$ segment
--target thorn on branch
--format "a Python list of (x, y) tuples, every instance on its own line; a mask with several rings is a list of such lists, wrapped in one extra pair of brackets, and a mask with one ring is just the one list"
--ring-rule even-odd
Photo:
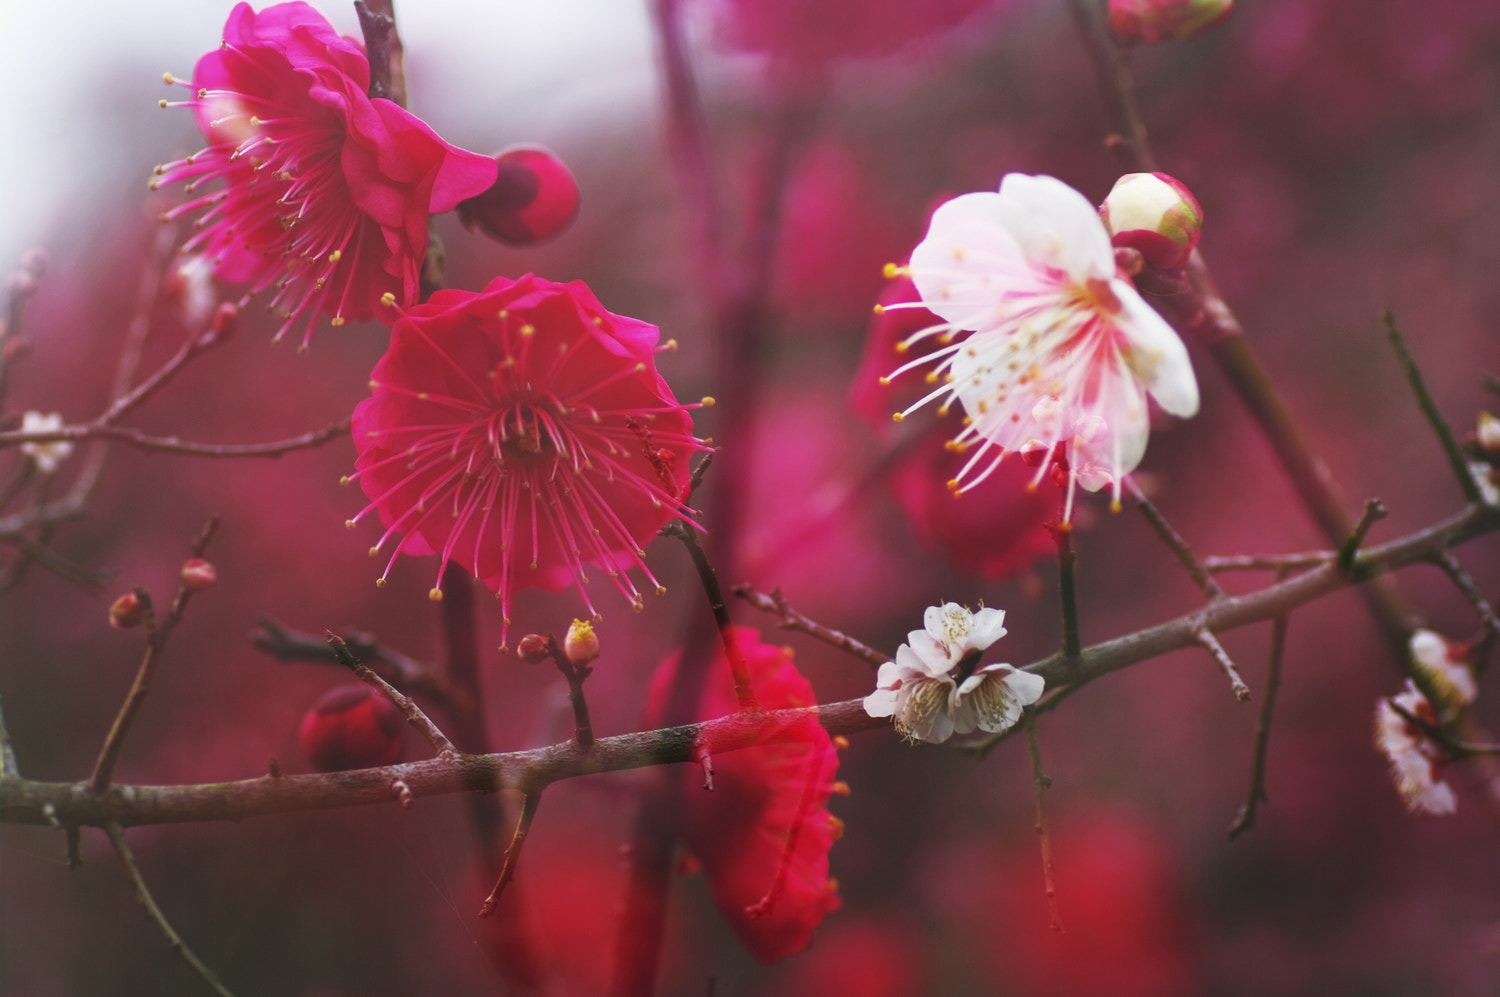
[(1251, 698), (1251, 691), (1241, 677), (1234, 663), (1220, 643), (1210, 631), (1203, 627), (1194, 634), (1195, 641), (1210, 654), (1229, 680), (1233, 693), (1238, 701), (1245, 702)]
[(514, 876), (516, 866), (541, 798), (541, 790), (524, 792), (521, 810), (512, 839), (505, 852), (502, 869), (494, 887), (483, 903), (478, 913), (479, 918), (487, 918), (493, 913), (506, 886)]
[(1379, 499), (1371, 499), (1366, 502), (1361, 518), (1339, 549), (1336, 560), (1340, 570), (1347, 572), (1352, 569), (1360, 547), (1373, 524), (1388, 515), (1388, 510)]
[(704, 779), (703, 787), (705, 791), (714, 791), (714, 768), (711, 754), (708, 749), (700, 744), (694, 747), (694, 755), (702, 771)]

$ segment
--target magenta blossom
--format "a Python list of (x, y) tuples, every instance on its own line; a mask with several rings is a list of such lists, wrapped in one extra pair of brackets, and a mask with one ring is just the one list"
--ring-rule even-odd
[(330, 315), (335, 326), (376, 316), (393, 322), (395, 313), (380, 306), (388, 295), (403, 306), (415, 303), (428, 239), (427, 218), (487, 189), (497, 176), (494, 160), (450, 146), (421, 121), (391, 100), (367, 97), (371, 70), (361, 44), (338, 34), (319, 13), (304, 3), (281, 4), (256, 12), (243, 2), (229, 14), (222, 45), (199, 59), (191, 82), (192, 98), (177, 105), (192, 107), (208, 147), (190, 157), (158, 167), (153, 187), (186, 180), (189, 194), (211, 179), (224, 181), (219, 189), (198, 195), (166, 213), (166, 219), (201, 210), (199, 230), (184, 249), (205, 254), (221, 281), (247, 285), (252, 293), (274, 288), (270, 306), (284, 318), (277, 339), (305, 316), (304, 348), (319, 315)]
[(371, 374), (371, 395), (354, 410), (352, 432), (358, 452), (355, 475), (371, 500), (350, 525), (377, 510), (387, 529), (371, 553), (395, 542), (386, 574), (400, 554), (439, 554), (438, 579), (450, 561), (470, 571), (500, 596), (507, 625), (513, 592), (532, 587), (556, 591), (576, 582), (589, 613), (597, 615), (585, 589), (585, 564), (598, 565), (638, 609), (643, 600), (625, 571), (636, 566), (659, 588), (644, 563), (642, 546), (683, 509), (691, 453), (703, 447), (693, 436), (690, 415), (656, 371), (657, 327), (606, 311), (583, 283), (557, 284), (528, 275), (514, 281), (498, 277), (481, 293), (446, 289), (402, 315), (393, 327), (391, 345)]

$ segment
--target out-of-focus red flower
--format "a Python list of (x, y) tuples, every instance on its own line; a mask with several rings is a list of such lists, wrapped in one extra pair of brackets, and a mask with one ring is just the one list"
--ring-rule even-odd
[(248, 286), (252, 293), (275, 287), (271, 306), (285, 318), (277, 338), (302, 317), (308, 318), (304, 346), (319, 315), (330, 315), (334, 325), (379, 315), (389, 322), (395, 314), (379, 308), (386, 293), (402, 304), (414, 303), (427, 243), (429, 213), (443, 212), (489, 187), (497, 175), (494, 160), (448, 145), (418, 118), (388, 99), (367, 97), (371, 71), (361, 44), (339, 35), (316, 10), (301, 2), (270, 6), (257, 14), (244, 2), (233, 9), (225, 26), (223, 45), (203, 56), (195, 66), (191, 98), (177, 105), (192, 107), (208, 147), (188, 158), (158, 167), (154, 186), (185, 181), (191, 194), (209, 180), (223, 180), (223, 187), (196, 196), (165, 214), (169, 218), (201, 210), (200, 230), (184, 248), (210, 258), (218, 279)]
[(511, 593), (532, 586), (555, 592), (575, 582), (590, 614), (597, 615), (585, 587), (585, 564), (597, 565), (637, 608), (643, 599), (626, 571), (638, 566), (656, 588), (641, 547), (680, 509), (690, 471), (688, 457), (702, 446), (693, 436), (690, 415), (656, 371), (657, 327), (608, 312), (581, 281), (562, 285), (527, 275), (517, 280), (497, 278), (482, 292), (440, 290), (428, 302), (403, 313), (393, 327), (391, 345), (371, 374), (371, 395), (354, 412), (352, 431), (358, 454), (355, 475), (371, 501), (350, 523), (377, 509), (387, 530), (373, 549), (378, 551), (397, 538), (382, 583), (399, 554), (439, 554), (438, 581), (449, 561), (466, 568), (500, 596), (507, 627)]
[[(1044, 524), (1058, 520), (1060, 498), (1047, 475), (1038, 483), (1036, 471), (1019, 461), (1006, 461), (971, 491), (955, 496), (947, 483), (958, 476), (969, 457), (943, 447), (958, 431), (958, 413), (951, 414), (921, 438), (899, 445), (884, 479), (922, 544), (943, 553), (960, 570), (992, 581), (1009, 577), (1055, 551), (1055, 544)], [(934, 344), (922, 340), (904, 355), (897, 352), (897, 344), (923, 329), (942, 321), (924, 308), (879, 310), (873, 319), (863, 358), (851, 394), (851, 405), (883, 438), (891, 437), (892, 413), (908, 407), (932, 387), (918, 377), (907, 377), (882, 385), (881, 380), (901, 363), (915, 358)], [(909, 277), (894, 279), (879, 298), (882, 306), (921, 300)]]
[(719, 0), (722, 41), (729, 47), (747, 51), (771, 53), (794, 65), (805, 65), (839, 57), (881, 57), (899, 52), (949, 29), (983, 8), (1004, 5), (1005, 0), (927, 0), (921, 4), (903, 0), (827, 0), (813, 3), (802, 0)]
[(301, 748), (309, 761), (318, 771), (328, 772), (396, 764), (402, 756), (404, 719), (399, 710), (385, 697), (368, 685), (357, 683), (335, 687), (322, 696), (303, 718), (299, 733)]
[(1155, 44), (1168, 39), (1186, 40), (1224, 19), (1233, 9), (1233, 0), (1110, 0), (1108, 7), (1109, 24), (1112, 31), (1122, 41)]
[(829, 925), (819, 936), (818, 944), (794, 964), (793, 975), (777, 986), (778, 997), (827, 997), (832, 994), (847, 997), (913, 997), (932, 992), (923, 986), (921, 936), (916, 926), (868, 916), (860, 917), (850, 912)]
[[(825, 807), (836, 786), (837, 752), (827, 732), (809, 715), (767, 734), (778, 742), (718, 755), (710, 742), (698, 746), (713, 759), (714, 790), (705, 792), (701, 775), (695, 770), (683, 773), (684, 839), (689, 852), (701, 862), (715, 900), (738, 937), (759, 960), (773, 962), (805, 949), (822, 920), (841, 905), (835, 882), (828, 876), (828, 854), (843, 825)], [(734, 627), (731, 633), (745, 659), (760, 706), (768, 710), (815, 705), (813, 688), (797, 671), (786, 649), (763, 644), (754, 628)], [(734, 713), (739, 707), (730, 672), (721, 652), (711, 669), (699, 711), (703, 719)], [(647, 725), (659, 725), (681, 657), (673, 654), (656, 672), (648, 702)]]
[(524, 146), (505, 150), (495, 156), (498, 169), (497, 179), (487, 190), (458, 204), (457, 212), (464, 225), (507, 245), (524, 246), (550, 239), (565, 230), (577, 216), (580, 203), (580, 192), (574, 176), (558, 157), (545, 148)]

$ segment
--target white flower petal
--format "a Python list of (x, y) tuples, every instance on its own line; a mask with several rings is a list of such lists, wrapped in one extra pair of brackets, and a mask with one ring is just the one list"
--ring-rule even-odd
[(928, 232), (912, 253), (909, 266), (911, 277), (927, 309), (961, 329), (973, 329), (995, 325), (1007, 311), (1003, 303), (1008, 295), (1035, 283), (1032, 269), (1016, 240), (1006, 229), (1000, 214), (1001, 201), (999, 193), (981, 192), (962, 195), (941, 205), (934, 213)]
[(1194, 416), (1199, 409), (1199, 391), (1186, 347), (1171, 326), (1126, 281), (1116, 278), (1110, 284), (1123, 309), (1125, 318), (1119, 325), (1129, 342), (1126, 352), (1126, 362), (1165, 411), (1183, 418)]
[(1017, 242), (1028, 261), (1062, 271), (1079, 283), (1111, 278), (1116, 268), (1110, 237), (1095, 207), (1081, 193), (1054, 177), (1013, 173), (1005, 176), (1001, 182), (999, 212), (1009, 233)]

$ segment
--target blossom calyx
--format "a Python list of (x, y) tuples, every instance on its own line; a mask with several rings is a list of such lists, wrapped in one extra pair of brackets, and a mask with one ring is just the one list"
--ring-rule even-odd
[(579, 619), (574, 619), (564, 640), (564, 652), (571, 663), (575, 666), (585, 665), (599, 657), (600, 651), (600, 642), (591, 622)]
[(1133, 249), (1140, 252), (1146, 266), (1156, 270), (1172, 271), (1183, 268), (1201, 236), (1203, 213), (1198, 201), (1187, 187), (1175, 178), (1163, 173), (1131, 173), (1118, 179), (1100, 209), (1100, 215), (1111, 236), (1112, 245), (1117, 249)]
[(1108, 15), (1110, 29), (1121, 42), (1155, 44), (1167, 39), (1186, 40), (1214, 25), (1227, 16), (1233, 8), (1233, 0), (1109, 0)]

